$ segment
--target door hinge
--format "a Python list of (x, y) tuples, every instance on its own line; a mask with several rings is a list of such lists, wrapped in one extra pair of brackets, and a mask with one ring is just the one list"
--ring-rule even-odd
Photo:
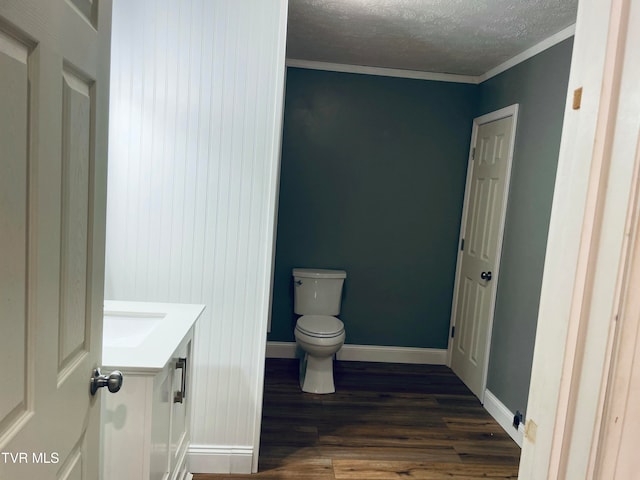
[(472, 159), (475, 159), (475, 155), (476, 149), (474, 146), (472, 149)]
[(451, 329), (451, 338), (454, 338), (455, 334), (455, 326), (452, 326)]
[(464, 251), (465, 240), (463, 237), (461, 240), (460, 247), (460, 251)]

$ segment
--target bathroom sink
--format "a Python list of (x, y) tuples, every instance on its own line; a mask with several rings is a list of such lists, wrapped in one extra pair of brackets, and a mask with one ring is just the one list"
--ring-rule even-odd
[(106, 368), (114, 368), (130, 371), (149, 372), (160, 371), (167, 362), (181, 340), (194, 324), (204, 309), (203, 305), (122, 301), (104, 301), (102, 366)]
[(148, 336), (164, 318), (164, 314), (142, 314), (138, 315), (130, 314), (105, 313), (103, 320), (103, 347), (119, 347), (132, 348), (141, 345)]

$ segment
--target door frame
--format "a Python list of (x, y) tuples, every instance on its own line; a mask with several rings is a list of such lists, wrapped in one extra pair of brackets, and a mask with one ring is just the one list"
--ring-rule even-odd
[(471, 187), (470, 183), (473, 175), (474, 153), (477, 141), (478, 131), (481, 126), (488, 123), (512, 116), (513, 120), (505, 178), (505, 189), (506, 195), (502, 210), (500, 214), (498, 243), (496, 251), (496, 264), (493, 270), (493, 280), (496, 285), (489, 307), (489, 323), (487, 331), (485, 360), (482, 372), (482, 387), (479, 399), (483, 405), (486, 390), (487, 376), (496, 298), (500, 267), (507, 208), (509, 201), (511, 174), (516, 135), (519, 105), (517, 103), (474, 118), (470, 146), (468, 156), (468, 164), (463, 207), (458, 244), (458, 248), (450, 322), (447, 352), (447, 366), (451, 367), (453, 346), (453, 338), (451, 333), (455, 323), (461, 269), (462, 265), (462, 251), (460, 247), (465, 236), (465, 229), (469, 207), (469, 198)]
[[(635, 309), (630, 301), (639, 284), (634, 270), (638, 228), (637, 211), (638, 165), (640, 158), (638, 123), (640, 104), (627, 100), (638, 96), (638, 69), (631, 49), (640, 27), (639, 5), (631, 0), (580, 1), (570, 76), (544, 271), (528, 402), (528, 412), (520, 464), (519, 479), (609, 478), (607, 471), (620, 461), (623, 468), (637, 468), (636, 456), (630, 465), (628, 451), (622, 456), (618, 447), (633, 448), (635, 439), (618, 437), (627, 419), (626, 397), (637, 385), (632, 363), (627, 356), (628, 348), (633, 348), (636, 357), (640, 342), (631, 334), (639, 320), (628, 315)], [(571, 95), (578, 89), (586, 94), (572, 107)], [(566, 222), (570, 214), (575, 221)]]

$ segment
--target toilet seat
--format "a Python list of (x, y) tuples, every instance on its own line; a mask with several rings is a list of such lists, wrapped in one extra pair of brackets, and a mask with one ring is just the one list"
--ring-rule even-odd
[(344, 334), (344, 323), (336, 317), (323, 315), (304, 315), (298, 319), (296, 326), (296, 330), (310, 337), (319, 338), (334, 338)]

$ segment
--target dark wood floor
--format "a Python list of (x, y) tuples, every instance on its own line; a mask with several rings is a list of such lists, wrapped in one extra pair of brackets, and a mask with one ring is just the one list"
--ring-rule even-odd
[(336, 394), (317, 395), (300, 392), (297, 381), (297, 361), (267, 359), (259, 473), (252, 475), (195, 475), (193, 480), (260, 479), (340, 480), (435, 479), (504, 479), (517, 478), (520, 449), (490, 416), (460, 380), (445, 366), (406, 365), (351, 362), (336, 362), (335, 370)]

